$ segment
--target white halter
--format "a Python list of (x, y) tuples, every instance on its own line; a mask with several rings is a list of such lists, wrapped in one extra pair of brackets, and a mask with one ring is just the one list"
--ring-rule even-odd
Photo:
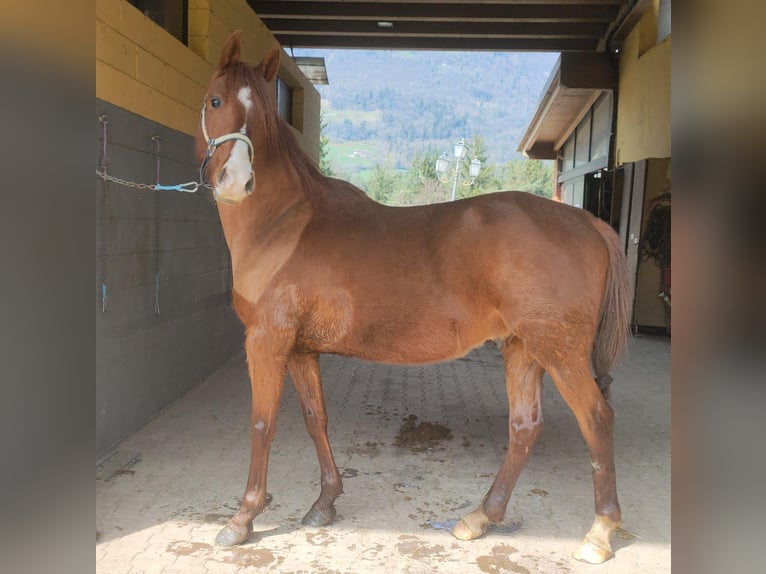
[(236, 140), (240, 140), (247, 144), (250, 162), (251, 166), (254, 158), (254, 147), (249, 137), (245, 134), (237, 132), (226, 134), (216, 138), (210, 138), (207, 132), (205, 122), (205, 116), (206, 100), (205, 98), (201, 112), (201, 127), (203, 135), (207, 144), (207, 151), (200, 167), (200, 182), (204, 183), (204, 171), (208, 162), (219, 145), (227, 141)]

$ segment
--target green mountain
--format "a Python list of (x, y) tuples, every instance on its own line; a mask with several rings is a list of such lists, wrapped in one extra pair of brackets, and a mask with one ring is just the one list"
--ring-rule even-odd
[(463, 137), (469, 142), (475, 133), (485, 139), (490, 162), (501, 164), (519, 158), (516, 148), (539, 102), (545, 83), (558, 55), (551, 53), (520, 53), (318, 50), (295, 50), (295, 55), (324, 56), (330, 85), (317, 87), (322, 96), (322, 109), (325, 126), (324, 133), (329, 139), (330, 159), (337, 173), (349, 176), (371, 170), (377, 165), (408, 170), (416, 154), (431, 151), (450, 153), (452, 143)]

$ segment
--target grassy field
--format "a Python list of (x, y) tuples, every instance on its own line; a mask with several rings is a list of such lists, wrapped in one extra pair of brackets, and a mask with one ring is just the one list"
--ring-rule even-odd
[(329, 147), (329, 156), (333, 169), (337, 176), (345, 179), (360, 178), (365, 181), (377, 164), (385, 165), (387, 158), (387, 145), (383, 142), (370, 140), (349, 142), (340, 140), (331, 141)]
[(367, 111), (346, 109), (332, 109), (324, 112), (325, 118), (334, 123), (341, 123), (347, 120), (356, 125), (366, 122), (372, 127), (378, 128), (382, 123), (383, 119), (383, 112), (380, 110)]

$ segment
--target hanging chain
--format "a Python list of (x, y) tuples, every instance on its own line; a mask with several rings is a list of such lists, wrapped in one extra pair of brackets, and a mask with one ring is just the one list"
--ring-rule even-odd
[[(104, 114), (98, 117), (102, 127), (102, 149), (100, 167), (96, 169), (96, 175), (104, 181), (130, 188), (155, 191), (177, 191), (189, 193), (195, 193), (202, 187), (212, 190), (212, 186), (201, 181), (193, 181), (175, 185), (160, 185), (160, 169), (161, 159), (160, 155), (161, 137), (153, 135), (155, 164), (155, 184), (150, 184), (135, 182), (107, 174), (108, 164), (108, 125), (110, 121), (108, 115)], [(159, 204), (155, 202), (155, 227), (154, 231), (155, 271), (154, 275), (155, 291), (154, 312), (156, 316), (160, 314), (159, 296), (160, 284), (159, 255)], [(102, 230), (102, 242), (101, 251), (102, 263), (101, 306), (102, 312), (107, 312), (108, 302), (106, 271), (106, 233)], [(103, 185), (102, 228), (106, 227), (106, 216), (107, 186)]]
[(160, 160), (159, 152), (160, 148), (160, 136), (152, 136), (155, 145), (156, 183), (148, 184), (135, 182), (113, 176), (107, 173), (108, 162), (107, 157), (107, 126), (109, 119), (107, 115), (103, 115), (98, 119), (102, 122), (104, 132), (101, 169), (96, 168), (96, 175), (102, 179), (129, 188), (157, 191), (176, 191), (190, 193), (195, 193), (201, 188), (213, 189), (211, 185), (204, 182), (203, 176), (205, 167), (213, 152), (217, 146), (224, 142), (236, 139), (243, 141), (248, 145), (250, 159), (252, 164), (253, 152), (253, 146), (251, 141), (246, 135), (238, 133), (232, 133), (213, 139), (207, 138), (204, 119), (204, 104), (201, 114), (201, 122), (202, 130), (208, 143), (208, 151), (205, 158), (200, 167), (200, 180), (174, 185), (163, 185), (159, 184)]
[(181, 184), (173, 185), (147, 184), (134, 182), (110, 175), (101, 170), (96, 169), (96, 175), (106, 181), (127, 187), (138, 189), (157, 191), (177, 191), (190, 193), (194, 193), (201, 187), (210, 188), (209, 184), (201, 184), (195, 181)]

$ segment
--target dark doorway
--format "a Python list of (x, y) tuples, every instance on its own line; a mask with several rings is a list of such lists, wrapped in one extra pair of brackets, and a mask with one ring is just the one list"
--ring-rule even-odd
[(612, 189), (611, 180), (606, 170), (598, 170), (584, 176), (584, 185), (583, 206), (586, 210), (605, 221), (611, 224), (612, 201)]

